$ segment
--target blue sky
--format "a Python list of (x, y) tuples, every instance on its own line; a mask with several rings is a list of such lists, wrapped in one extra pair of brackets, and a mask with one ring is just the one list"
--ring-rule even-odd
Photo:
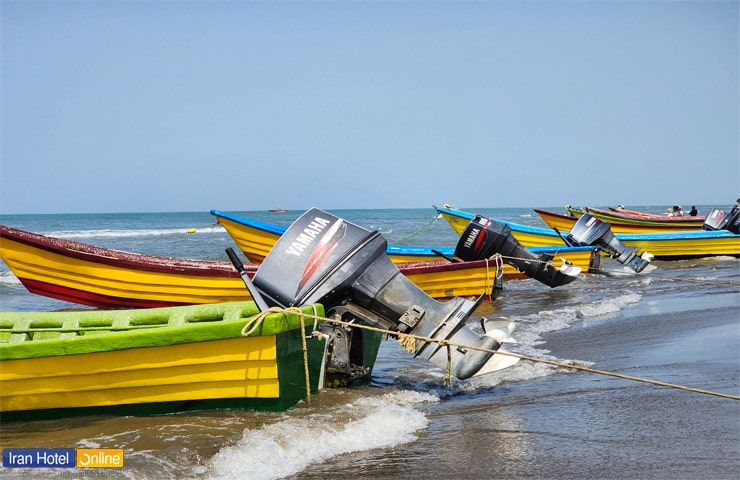
[(576, 205), (732, 204), (740, 194), (739, 14), (737, 1), (351, 2), (153, 2), (13, 2), (0, 2), (0, 213), (52, 213), (251, 210), (272, 208), (307, 209), (426, 207), (447, 203), (464, 207), (542, 207)]

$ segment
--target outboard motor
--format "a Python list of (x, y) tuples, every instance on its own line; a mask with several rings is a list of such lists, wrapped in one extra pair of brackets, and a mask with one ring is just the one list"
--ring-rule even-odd
[(702, 227), (703, 229), (709, 231), (726, 230), (736, 234), (740, 233), (740, 208), (733, 208), (729, 214), (726, 214), (722, 209), (713, 209), (708, 215)]
[(509, 226), (478, 215), (476, 215), (470, 222), (462, 234), (455, 250), (455, 256), (467, 261), (486, 259), (497, 253), (501, 255), (504, 262), (508, 263), (527, 275), (551, 287), (556, 287), (574, 281), (581, 272), (580, 268), (567, 263), (556, 269), (552, 264), (553, 255), (546, 253), (538, 257), (521, 244), (513, 235)]
[[(477, 302), (457, 297), (443, 303), (430, 297), (401, 273), (386, 254), (387, 241), (377, 232), (372, 232), (316, 208), (308, 211), (295, 221), (274, 246), (253, 278), (253, 283), (263, 294), (267, 302), (284, 307), (313, 303), (323, 303), (328, 318), (334, 316), (348, 322), (358, 321), (379, 328), (495, 351), (508, 339), (508, 333), (484, 319), (480, 321), (486, 333), (481, 335), (468, 328), (464, 323), (481, 302), (482, 296)], [(516, 358), (460, 347), (450, 347), (450, 374), (462, 379), (493, 370), (491, 363), (503, 362), (496, 370), (516, 363)], [(415, 340), (415, 355), (430, 361), (443, 369), (448, 365), (448, 350), (436, 342)], [(344, 360), (331, 359), (334, 366), (340, 369)], [(501, 361), (503, 356), (511, 361)]]
[(638, 247), (628, 247), (615, 237), (611, 230), (609, 223), (592, 216), (588, 213), (584, 213), (573, 226), (569, 234), (564, 238), (567, 244), (575, 246), (597, 246), (619, 262), (638, 273), (642, 271), (650, 262), (654, 256), (646, 252), (639, 256), (637, 254), (639, 250)]

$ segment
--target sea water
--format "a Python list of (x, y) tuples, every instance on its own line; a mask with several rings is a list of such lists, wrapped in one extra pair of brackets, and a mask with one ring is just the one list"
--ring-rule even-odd
[[(370, 385), (355, 388), (326, 390), (284, 413), (213, 411), (150, 417), (95, 416), (44, 421), (0, 423), (1, 448), (123, 448), (126, 462), (122, 469), (0, 469), (0, 478), (196, 478), (200, 479), (355, 478), (699, 478), (733, 478), (740, 465), (740, 402), (578, 373), (539, 362), (522, 361), (509, 369), (465, 381), (447, 382), (443, 371), (409, 354), (391, 339), (382, 344)], [(721, 257), (673, 262), (654, 262), (656, 269), (640, 274), (627, 273), (618, 263), (605, 259), (601, 274), (583, 275), (573, 283), (553, 289), (532, 280), (505, 281), (503, 291), (494, 301), (484, 303), (474, 315), (504, 318), (516, 322), (514, 353), (560, 362), (649, 374), (666, 381), (689, 382), (727, 394), (740, 394), (738, 374), (740, 367), (740, 262), (735, 258)], [(164, 256), (226, 261), (225, 249), (234, 243), (208, 212), (64, 215), (5, 215), (0, 223), (17, 228), (120, 250)], [(454, 246), (458, 239), (448, 224), (431, 209), (339, 210), (330, 212), (370, 230), (378, 230), (391, 244)], [(54, 310), (79, 306), (30, 294), (0, 261), (0, 305), (4, 311)], [(546, 226), (530, 209), (463, 208), (468, 211), (532, 226)], [(286, 226), (302, 213), (228, 212)]]

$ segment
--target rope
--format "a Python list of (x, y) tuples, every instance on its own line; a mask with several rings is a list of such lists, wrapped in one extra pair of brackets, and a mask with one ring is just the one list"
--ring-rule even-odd
[(426, 224), (420, 228), (413, 232), (397, 240), (394, 240), (394, 243), (401, 243), (404, 241), (409, 239), (430, 228), (434, 222), (435, 222), (441, 217), (435, 213), (434, 217)]
[[(563, 368), (608, 376), (665, 387), (735, 400), (740, 400), (740, 396), (711, 391), (629, 375), (606, 371), (566, 362), (562, 362), (505, 351), (487, 349), (455, 343), (444, 339), (438, 339), (393, 331), (361, 324), (345, 322), (337, 319), (319, 318), (318, 319), (340, 325), (380, 332), (390, 336), (397, 336), (402, 345), (415, 341), (434, 342), (446, 347), (448, 352), (447, 370), (446, 375), (450, 377), (451, 361), (451, 347), (456, 347), (496, 354), (509, 356), (537, 363), (543, 363)], [(296, 312), (300, 316), (311, 316), (302, 312)]]
[[(300, 315), (301, 329), (301, 334), (303, 354), (304, 365), (304, 369), (306, 384), (306, 400), (309, 406), (310, 405), (311, 397), (310, 383), (309, 372), (308, 360), (307, 343), (305, 333), (304, 315)], [(314, 317), (316, 313), (314, 310)]]
[[(490, 257), (485, 259), (486, 265), (486, 292), (489, 296), (493, 297), (493, 289), (495, 286), (495, 282), (503, 277), (503, 258), (498, 252)], [(496, 271), (495, 272), (495, 279), (493, 285), (489, 286), (490, 277), (489, 266), (489, 259), (493, 260)]]
[[(267, 316), (272, 313), (283, 313), (293, 309), (296, 307), (292, 307), (285, 310), (279, 307), (272, 307), (252, 316), (242, 329), (241, 335), (245, 337), (251, 335), (255, 330), (261, 326)], [(247, 331), (248, 327), (250, 329)]]
[(518, 257), (510, 256), (505, 256), (497, 253), (492, 256), (493, 257), (500, 257), (503, 262), (503, 259), (509, 259), (525, 261), (529, 262), (540, 263), (548, 265), (552, 265), (552, 261), (546, 261), (538, 259), (534, 259)]
[(416, 346), (416, 340), (413, 335), (402, 334), (398, 334), (398, 340), (399, 344), (412, 354), (416, 353), (415, 344)]
[(315, 331), (319, 320), (330, 320), (328, 319), (323, 319), (317, 315), (317, 310), (314, 304), (313, 309), (315, 314), (311, 315), (304, 314), (298, 307), (291, 307), (284, 309), (277, 307), (272, 307), (250, 317), (248, 321), (242, 329), (241, 334), (244, 338), (250, 335), (261, 326), (268, 315), (274, 313), (292, 313), (298, 315), (300, 320), (302, 345), (303, 355), (304, 371), (306, 383), (306, 402), (310, 405), (311, 400), (310, 377), (308, 358), (308, 353), (307, 342), (305, 332), (305, 317), (309, 317), (314, 319), (314, 325), (313, 330)]

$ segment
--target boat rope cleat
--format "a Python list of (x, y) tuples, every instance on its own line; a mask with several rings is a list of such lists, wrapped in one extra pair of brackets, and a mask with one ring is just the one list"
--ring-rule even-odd
[(489, 258), (495, 255), (500, 255), (505, 262), (513, 266), (528, 276), (554, 288), (574, 281), (581, 272), (581, 268), (565, 262), (558, 269), (552, 264), (554, 254), (544, 253), (538, 257), (521, 244), (511, 232), (511, 228), (505, 224), (494, 221), (477, 214), (469, 223), (461, 235), (455, 250), (455, 256), (467, 261), (479, 260)]
[[(369, 326), (415, 336), (413, 347), (414, 355), (438, 365), (460, 380), (498, 369), (487, 363), (496, 357), (495, 353), (507, 336), (494, 326), (480, 335), (466, 324), (473, 311), (480, 305), (483, 295), (476, 301), (455, 297), (445, 302), (435, 300), (404, 276), (386, 254), (387, 242), (378, 232), (372, 232), (314, 207), (299, 217), (281, 237), (261, 265), (252, 281), (268, 303), (285, 307), (320, 302), (329, 314)], [(361, 342), (364, 329), (356, 329), (349, 335), (341, 335), (341, 342), (351, 340), (351, 344), (338, 343), (333, 351), (341, 357), (329, 360), (337, 372), (348, 367), (344, 363), (348, 351), (351, 363), (352, 352), (359, 351), (354, 342)], [(449, 344), (464, 345), (472, 348), (454, 347)], [(335, 342), (339, 338), (334, 331)]]

